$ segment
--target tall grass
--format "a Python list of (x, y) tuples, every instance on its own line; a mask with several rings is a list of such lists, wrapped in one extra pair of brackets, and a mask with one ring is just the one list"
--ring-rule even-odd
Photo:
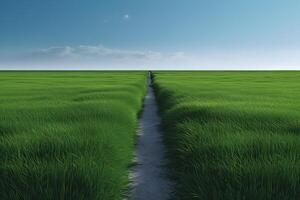
[(224, 200), (241, 199), (300, 199), (300, 95), (299, 91), (300, 85), (300, 72), (158, 72), (154, 74), (155, 89), (160, 107), (165, 135), (165, 139), (170, 159), (170, 165), (177, 184), (174, 199), (220, 199)]
[(137, 127), (137, 115), (141, 107), (146, 88), (146, 74), (141, 72), (26, 72), (0, 72), (0, 79), (0, 199), (90, 199), (112, 200), (121, 199), (128, 182), (128, 168), (131, 163), (135, 132)]

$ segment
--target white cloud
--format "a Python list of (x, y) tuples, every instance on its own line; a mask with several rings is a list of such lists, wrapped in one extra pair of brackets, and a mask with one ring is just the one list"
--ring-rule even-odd
[(22, 54), (13, 58), (13, 62), (9, 62), (9, 64), (21, 65), (26, 66), (26, 64), (32, 66), (50, 66), (55, 68), (63, 66), (64, 68), (68, 66), (73, 67), (77, 66), (78, 68), (89, 69), (100, 68), (98, 69), (109, 68), (146, 69), (144, 68), (148, 67), (163, 65), (169, 62), (174, 63), (186, 63), (187, 59), (183, 52), (177, 52), (165, 53), (156, 51), (136, 50), (132, 50), (113, 48), (109, 48), (102, 45), (98, 45), (94, 46), (90, 45), (80, 45), (78, 46), (70, 46), (52, 47), (41, 49), (37, 49)]
[(126, 50), (114, 48), (108, 48), (102, 45), (93, 46), (89, 45), (80, 45), (76, 47), (64, 46), (66, 47), (51, 47), (44, 49), (40, 49), (33, 51), (31, 56), (51, 59), (56, 58), (63, 58), (70, 59), (68, 58), (86, 59), (84, 58), (90, 59), (92, 58), (97, 60), (102, 59), (109, 59), (109, 58), (121, 60), (122, 59), (134, 59), (138, 60), (149, 59), (161, 59), (166, 56), (172, 58), (172, 57), (177, 58), (175, 57), (183, 56), (183, 52), (177, 52), (169, 54), (164, 54), (160, 52), (150, 51)]
[(131, 18), (129, 14), (124, 14), (123, 16), (123, 20), (129, 20)]

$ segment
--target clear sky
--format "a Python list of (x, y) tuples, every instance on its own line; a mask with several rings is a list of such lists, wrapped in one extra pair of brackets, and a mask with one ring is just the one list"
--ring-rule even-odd
[(0, 0), (0, 69), (28, 68), (41, 69), (45, 68), (86, 69), (140, 68), (179, 69), (246, 69), (250, 68), (259, 69), (300, 69), (300, 0), (295, 0), (105, 0)]

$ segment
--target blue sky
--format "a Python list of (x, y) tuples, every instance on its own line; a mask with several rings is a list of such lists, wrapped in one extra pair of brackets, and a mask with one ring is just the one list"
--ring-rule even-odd
[(206, 69), (240, 69), (255, 68), (294, 69), (300, 66), (300, 0), (294, 0), (134, 0), (50, 0), (0, 0), (0, 69), (21, 68), (76, 68), (80, 69), (125, 68), (164, 68), (168, 69), (177, 68)]

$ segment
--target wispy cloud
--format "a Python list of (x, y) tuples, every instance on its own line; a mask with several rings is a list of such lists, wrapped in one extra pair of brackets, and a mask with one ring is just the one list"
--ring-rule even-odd
[(60, 47), (51, 47), (43, 49), (38, 49), (30, 52), (29, 57), (55, 59), (59, 58), (72, 59), (92, 59), (99, 60), (106, 59), (127, 60), (131, 59), (140, 60), (154, 60), (169, 59), (184, 58), (184, 52), (164, 53), (153, 51), (129, 50), (113, 48), (109, 48), (102, 45), (93, 46), (89, 45), (80, 45), (75, 47), (68, 46)]
[(129, 14), (124, 14), (123, 16), (123, 20), (129, 20), (131, 18)]
[(183, 52), (175, 52), (165, 53), (156, 51), (136, 50), (132, 50), (113, 48), (106, 47), (102, 45), (81, 45), (77, 46), (58, 46), (39, 49), (35, 49), (31, 51), (22, 53), (11, 58), (10, 62), (6, 63), (25, 66), (27, 65), (34, 66), (42, 66), (58, 68), (62, 67), (64, 68), (68, 66), (76, 68), (77, 67), (81, 69), (119, 69), (125, 68), (126, 69), (140, 69), (151, 68), (154, 66), (160, 66), (169, 63), (186, 63), (187, 59), (188, 59)]

